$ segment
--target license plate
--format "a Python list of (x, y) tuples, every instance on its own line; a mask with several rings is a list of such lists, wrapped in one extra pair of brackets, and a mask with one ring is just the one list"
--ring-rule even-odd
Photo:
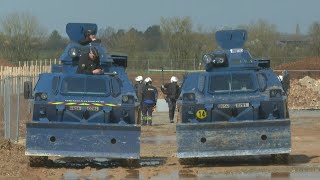
[(237, 103), (235, 104), (218, 104), (217, 107), (221, 109), (234, 108), (232, 107), (240, 108), (249, 107), (249, 103)]
[(89, 111), (99, 111), (99, 107), (95, 106), (88, 106), (87, 109)]
[(69, 110), (72, 111), (81, 111), (81, 106), (69, 106)]
[(236, 103), (235, 106), (237, 108), (249, 107), (249, 103)]
[(232, 107), (231, 106), (231, 104), (218, 104), (217, 107), (223, 109)]

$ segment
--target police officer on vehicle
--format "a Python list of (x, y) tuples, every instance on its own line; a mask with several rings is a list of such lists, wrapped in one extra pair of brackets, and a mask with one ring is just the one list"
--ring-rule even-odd
[(138, 124), (142, 123), (141, 122), (141, 116), (142, 100), (142, 95), (145, 85), (143, 82), (143, 78), (142, 76), (138, 76), (135, 78), (136, 84), (134, 86), (135, 90), (138, 100), (138, 101), (140, 104), (139, 108), (138, 109)]
[(158, 93), (157, 89), (153, 86), (152, 85), (152, 79), (149, 77), (148, 77), (144, 80), (145, 84), (145, 87), (143, 88), (142, 99), (142, 121), (143, 119), (142, 125), (152, 125), (152, 115), (153, 109), (156, 105), (158, 97)]
[(171, 123), (175, 122), (173, 121), (176, 107), (176, 102), (180, 94), (180, 88), (177, 82), (179, 82), (178, 81), (177, 77), (173, 76), (172, 76), (170, 80), (170, 83), (167, 83), (161, 86), (161, 91), (166, 95), (165, 99), (168, 104), (169, 110), (169, 115), (170, 123)]
[(96, 38), (96, 36), (93, 30), (89, 29), (85, 31), (84, 35), (84, 39), (79, 40), (79, 44), (84, 45), (86, 45), (92, 42), (102, 43), (101, 42), (101, 40)]
[(90, 74), (103, 74), (104, 72), (105, 71), (101, 68), (100, 63), (99, 54), (97, 48), (93, 47), (89, 49), (90, 50), (88, 54), (84, 54), (80, 56), (79, 62), (78, 64), (77, 73)]

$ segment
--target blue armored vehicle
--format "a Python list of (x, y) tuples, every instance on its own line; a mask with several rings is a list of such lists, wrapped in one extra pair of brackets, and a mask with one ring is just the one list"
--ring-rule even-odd
[(179, 115), (181, 123), (177, 124), (176, 130), (178, 150), (177, 155), (181, 163), (194, 163), (201, 158), (208, 158), (232, 156), (261, 155), (271, 155), (272, 160), (276, 163), (286, 163), (291, 149), (291, 142), (289, 112), (287, 105), (288, 96), (287, 98), (289, 77), (285, 72), (282, 82), (270, 67), (270, 60), (265, 60), (253, 59), (248, 50), (244, 49), (243, 46), (247, 38), (247, 32), (244, 30), (225, 30), (216, 32), (215, 37), (218, 44), (222, 49), (203, 55), (203, 61), (205, 65), (205, 71), (201, 72), (191, 73), (185, 76), (178, 104), (180, 108)]
[[(127, 56), (113, 55), (108, 54), (105, 47), (99, 42), (94, 41), (87, 44), (79, 44), (79, 41), (84, 38), (84, 32), (90, 30), (97, 33), (97, 25), (88, 23), (69, 23), (66, 27), (66, 31), (71, 41), (66, 48), (60, 58), (62, 64), (52, 65), (52, 73), (41, 73), (33, 90), (31, 82), (25, 82), (25, 90), (24, 94), (25, 98), (33, 100), (33, 110), (32, 121), (26, 124), (27, 133), (26, 136), (26, 149), (25, 154), (30, 156), (30, 165), (35, 166), (42, 165), (49, 156), (74, 157), (94, 157), (112, 159), (124, 159), (132, 162), (140, 160), (140, 136), (141, 128), (138, 124), (137, 119), (137, 109), (139, 105), (133, 86), (125, 71), (127, 64)], [(93, 48), (98, 49), (100, 60), (100, 67), (104, 70), (103, 74), (95, 75), (77, 73), (79, 57), (87, 54)]]

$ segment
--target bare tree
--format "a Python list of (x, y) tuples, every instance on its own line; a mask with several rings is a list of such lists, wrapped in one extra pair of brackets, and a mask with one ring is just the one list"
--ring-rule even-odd
[(38, 55), (38, 49), (44, 41), (45, 37), (45, 31), (39, 24), (35, 17), (28, 13), (13, 13), (5, 17), (1, 22), (3, 30), (4, 38), (4, 42), (3, 46), (4, 54), (6, 58), (13, 62), (30, 60), (34, 58)]
[(192, 40), (193, 41), (191, 36), (192, 32), (192, 22), (190, 18), (191, 17), (185, 17), (181, 18), (177, 17), (172, 17), (174, 18), (161, 18), (160, 23), (161, 31), (163, 34), (164, 39), (169, 53), (168, 54), (169, 58), (173, 60), (177, 68), (178, 67), (185, 68), (185, 63), (184, 63), (189, 57), (190, 59), (190, 48), (192, 44)]
[(310, 26), (309, 30), (310, 46), (310, 50), (313, 55), (320, 56), (320, 24), (319, 22), (315, 22)]
[(257, 22), (243, 27), (246, 28), (248, 32), (248, 40), (247, 44), (246, 44), (253, 54), (253, 55), (261, 57), (269, 57), (276, 48), (275, 46), (277, 41), (279, 40), (279, 34), (276, 29), (275, 25), (271, 24), (264, 20), (258, 20)]

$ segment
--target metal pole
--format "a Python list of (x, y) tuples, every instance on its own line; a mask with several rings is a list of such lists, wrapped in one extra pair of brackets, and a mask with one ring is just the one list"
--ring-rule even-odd
[(7, 116), (6, 109), (7, 111), (6, 106), (7, 108), (6, 103), (7, 98), (6, 93), (7, 90), (6, 87), (7, 82), (6, 84), (6, 78), (4, 78), (3, 81), (3, 87), (4, 85), (3, 92), (4, 101), (3, 103), (3, 107), (4, 111), (3, 109), (4, 117), (4, 136), (6, 140), (7, 138), (7, 132), (8, 134), (7, 130), (8, 132), (7, 127), (8, 127), (7, 122)]
[(17, 78), (18, 83), (17, 86), (17, 97), (18, 95), (17, 100), (17, 112), (16, 127), (17, 125), (16, 130), (16, 142), (20, 141), (19, 140), (19, 126), (20, 110), (20, 88), (21, 82), (20, 84), (21, 80), (19, 75)]
[(11, 77), (11, 76), (8, 78), (9, 82), (7, 86), (8, 89), (7, 90), (8, 96), (7, 94), (8, 100), (8, 132), (9, 138), (11, 141), (11, 91), (12, 87), (10, 86), (12, 86), (12, 82), (10, 81)]
[(150, 66), (149, 68), (150, 63), (148, 58), (147, 62), (149, 63), (147, 63), (148, 67), (147, 75), (149, 76), (149, 70)]
[(161, 67), (162, 77), (162, 81), (163, 83), (161, 84), (164, 84), (164, 72), (163, 67)]

